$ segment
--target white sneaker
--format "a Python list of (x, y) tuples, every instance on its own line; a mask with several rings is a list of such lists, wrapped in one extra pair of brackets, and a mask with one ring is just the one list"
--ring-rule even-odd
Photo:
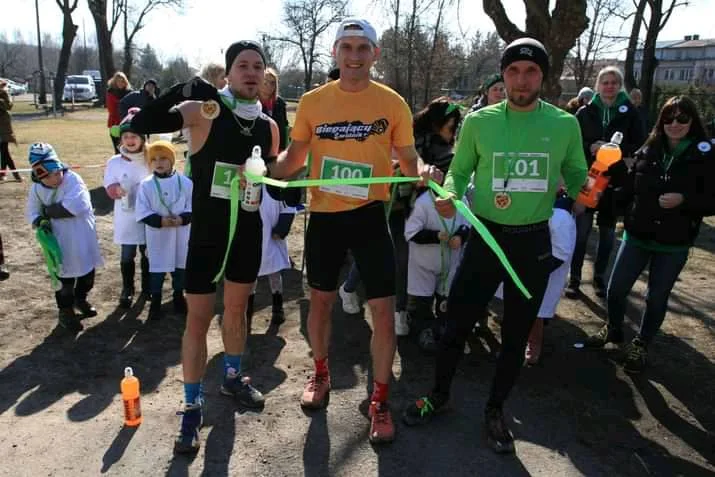
[(395, 312), (394, 324), (395, 326), (395, 332), (397, 336), (407, 336), (409, 333), (409, 326), (407, 318), (407, 311), (401, 311), (399, 312)]
[(360, 311), (360, 305), (359, 298), (356, 292), (348, 292), (344, 290), (344, 284), (339, 289), (339, 294), (342, 301), (342, 307), (344, 312), (348, 314), (358, 314)]

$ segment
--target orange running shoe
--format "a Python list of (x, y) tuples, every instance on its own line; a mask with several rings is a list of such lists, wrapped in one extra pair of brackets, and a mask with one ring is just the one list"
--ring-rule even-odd
[(386, 443), (394, 441), (395, 430), (389, 406), (386, 402), (380, 402), (372, 401), (369, 408), (368, 415), (371, 419), (369, 441), (374, 444)]
[(327, 375), (312, 375), (305, 387), (301, 400), (301, 407), (309, 409), (318, 409), (326, 407), (329, 403), (330, 381), (330, 377)]

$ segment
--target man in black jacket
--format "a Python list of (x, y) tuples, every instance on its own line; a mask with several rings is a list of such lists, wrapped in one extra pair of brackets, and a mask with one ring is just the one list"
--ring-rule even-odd
[(126, 117), (130, 108), (135, 107), (142, 108), (159, 96), (159, 91), (157, 83), (154, 79), (149, 79), (144, 84), (141, 91), (134, 91), (124, 96), (120, 101), (120, 114), (122, 118)]

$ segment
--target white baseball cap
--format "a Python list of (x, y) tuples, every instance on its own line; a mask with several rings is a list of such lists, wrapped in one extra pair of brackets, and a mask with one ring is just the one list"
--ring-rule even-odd
[(335, 38), (335, 44), (341, 39), (347, 37), (363, 37), (368, 39), (376, 46), (378, 45), (378, 41), (376, 32), (374, 28), (367, 20), (358, 18), (346, 18), (339, 25)]

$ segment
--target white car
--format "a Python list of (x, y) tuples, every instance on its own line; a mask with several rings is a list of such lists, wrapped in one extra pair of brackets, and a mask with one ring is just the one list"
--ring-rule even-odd
[(92, 77), (85, 75), (71, 75), (66, 77), (63, 93), (63, 101), (67, 102), (76, 101), (91, 101), (97, 97), (96, 89)]
[(7, 82), (9, 92), (11, 96), (15, 96), (27, 93), (27, 84), (23, 84), (12, 81), (12, 80), (0, 78)]

